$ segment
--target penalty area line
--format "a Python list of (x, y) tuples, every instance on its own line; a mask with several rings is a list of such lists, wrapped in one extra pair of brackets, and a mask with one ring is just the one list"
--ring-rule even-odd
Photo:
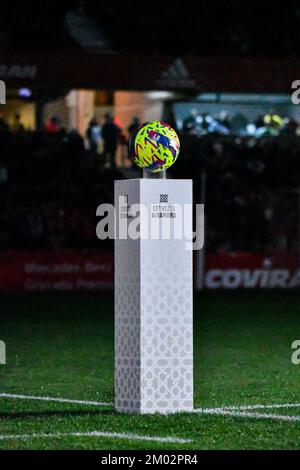
[(95, 431), (93, 432), (81, 432), (59, 433), (38, 433), (15, 435), (0, 435), (0, 441), (11, 440), (43, 439), (48, 438), (52, 439), (68, 437), (86, 437), (105, 438), (122, 439), (140, 441), (149, 441), (165, 443), (178, 443), (180, 444), (189, 443), (193, 441), (190, 439), (179, 438), (142, 435), (126, 433), (102, 432)]
[(110, 402), (87, 401), (85, 400), (78, 400), (62, 398), (58, 397), (40, 396), (33, 396), (20, 394), (16, 394), (0, 393), (0, 398), (14, 399), (27, 400), (31, 400), (51, 402), (66, 403), (85, 405), (96, 406), (111, 406), (114, 404)]

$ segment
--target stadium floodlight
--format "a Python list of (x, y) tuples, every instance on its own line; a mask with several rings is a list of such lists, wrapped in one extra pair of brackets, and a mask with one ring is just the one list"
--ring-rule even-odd
[[(153, 121), (138, 128), (131, 140), (130, 146), (133, 159), (140, 166), (146, 168), (143, 178), (137, 179), (115, 181), (115, 205), (116, 209), (115, 244), (115, 407), (118, 412), (147, 413), (167, 413), (193, 410), (193, 315), (192, 282), (192, 251), (186, 249), (186, 240), (192, 238), (192, 180), (166, 180), (163, 170), (171, 165), (178, 158), (179, 148), (179, 140), (174, 130), (160, 121)], [(163, 224), (169, 225), (169, 237), (153, 237), (153, 225), (163, 231)], [(129, 237), (131, 225), (137, 226), (135, 216), (138, 212), (139, 237)], [(127, 229), (127, 236), (120, 236), (124, 231), (124, 223)], [(181, 232), (182, 237), (174, 236)]]

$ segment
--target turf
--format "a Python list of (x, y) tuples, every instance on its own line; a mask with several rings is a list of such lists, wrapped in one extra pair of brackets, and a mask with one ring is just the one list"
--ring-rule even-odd
[[(300, 338), (299, 315), (299, 293), (285, 292), (226, 292), (215, 294), (197, 295), (194, 302), (195, 407), (214, 407), (243, 404), (300, 402), (300, 367), (291, 364), (291, 343)], [(63, 294), (42, 294), (0, 297), (0, 338), (7, 344), (7, 366), (0, 365), (0, 392), (113, 402), (113, 384), (114, 365), (113, 348), (113, 299), (111, 295)], [(300, 422), (280, 422), (224, 416), (188, 414), (164, 416), (154, 415), (150, 416), (124, 415), (116, 413), (111, 406), (100, 408), (84, 405), (20, 400), (0, 398), (0, 435), (103, 431), (154, 436), (169, 436), (192, 439), (192, 443), (176, 444), (93, 437), (73, 437), (0, 440), (0, 449), (239, 449), (300, 449), (299, 433)], [(266, 410), (270, 413), (300, 415), (300, 408), (282, 410)]]

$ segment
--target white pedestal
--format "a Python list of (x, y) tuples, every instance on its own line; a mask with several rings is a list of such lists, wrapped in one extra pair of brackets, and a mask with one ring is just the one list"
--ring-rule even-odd
[[(145, 413), (167, 413), (193, 410), (193, 328), (192, 305), (192, 251), (187, 249), (186, 244), (192, 233), (192, 182), (188, 180), (134, 179), (115, 181), (115, 205), (117, 213), (115, 252), (115, 407), (118, 412)], [(158, 213), (171, 212), (171, 229), (176, 229), (176, 224), (184, 225), (186, 237), (166, 239), (118, 239), (120, 222), (118, 218), (120, 201), (127, 201), (129, 214), (126, 224), (131, 224), (130, 209), (133, 204), (142, 204), (148, 211), (148, 217), (141, 216), (141, 233), (150, 232), (150, 224), (158, 221), (163, 222)], [(184, 223), (180, 216), (180, 211), (184, 209), (186, 204)]]

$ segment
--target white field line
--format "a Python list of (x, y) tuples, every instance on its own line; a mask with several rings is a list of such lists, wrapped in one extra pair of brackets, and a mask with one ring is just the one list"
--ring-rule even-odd
[[(283, 404), (262, 404), (250, 405), (230, 406), (226, 406), (211, 408), (196, 408), (190, 413), (218, 415), (249, 418), (260, 419), (268, 419), (293, 422), (300, 421), (300, 416), (281, 415), (266, 413), (260, 413), (250, 412), (255, 410), (293, 408), (300, 408), (300, 403), (285, 403)], [(109, 402), (104, 402), (80, 400), (43, 396), (33, 396), (21, 394), (15, 394), (1, 393), (0, 398), (6, 398), (26, 400), (36, 400), (50, 402), (69, 403), (74, 404), (87, 405), (99, 407), (106, 406), (113, 406), (113, 403)]]
[(286, 403), (282, 404), (264, 404), (246, 405), (226, 406), (210, 408), (197, 408), (192, 411), (196, 413), (204, 410), (211, 411), (209, 410), (216, 411), (246, 411), (260, 409), (271, 409), (292, 408), (300, 408), (300, 403)]
[(193, 413), (204, 414), (223, 416), (229, 416), (241, 418), (260, 419), (265, 419), (281, 421), (290, 422), (300, 422), (300, 416), (281, 415), (277, 414), (267, 413), (260, 413), (254, 412), (240, 411), (236, 410), (236, 411), (225, 410), (221, 408), (211, 409), (200, 408), (194, 410)]
[(58, 438), (71, 437), (99, 437), (119, 439), (123, 439), (141, 441), (149, 441), (165, 443), (188, 443), (192, 442), (191, 439), (177, 438), (173, 437), (169, 437), (151, 436), (134, 434), (126, 433), (104, 432), (93, 431), (95, 432), (82, 432), (60, 433), (38, 433), (15, 435), (0, 435), (0, 441), (11, 440), (20, 440), (52, 438), (54, 439)]
[(114, 403), (107, 402), (89, 401), (81, 400), (77, 400), (61, 398), (52, 397), (44, 396), (43, 397), (39, 396), (32, 396), (20, 394), (15, 394), (1, 393), (0, 398), (9, 398), (13, 399), (30, 400), (34, 400), (51, 402), (68, 403), (78, 404), (82, 405), (99, 406), (112, 406), (113, 404)]
[[(4, 398), (19, 399), (27, 400), (50, 401), (64, 403), (71, 403), (84, 405), (101, 406), (113, 406), (113, 402), (104, 402), (70, 399), (58, 397), (40, 396), (34, 396), (22, 394), (18, 394), (0, 393), (0, 398)], [(300, 408), (300, 403), (285, 403), (281, 404), (265, 404), (245, 405), (225, 406), (209, 408), (195, 408), (192, 412), (196, 413), (203, 412), (203, 410), (208, 412), (213, 411), (244, 411), (260, 409), (269, 409), (292, 408)]]

